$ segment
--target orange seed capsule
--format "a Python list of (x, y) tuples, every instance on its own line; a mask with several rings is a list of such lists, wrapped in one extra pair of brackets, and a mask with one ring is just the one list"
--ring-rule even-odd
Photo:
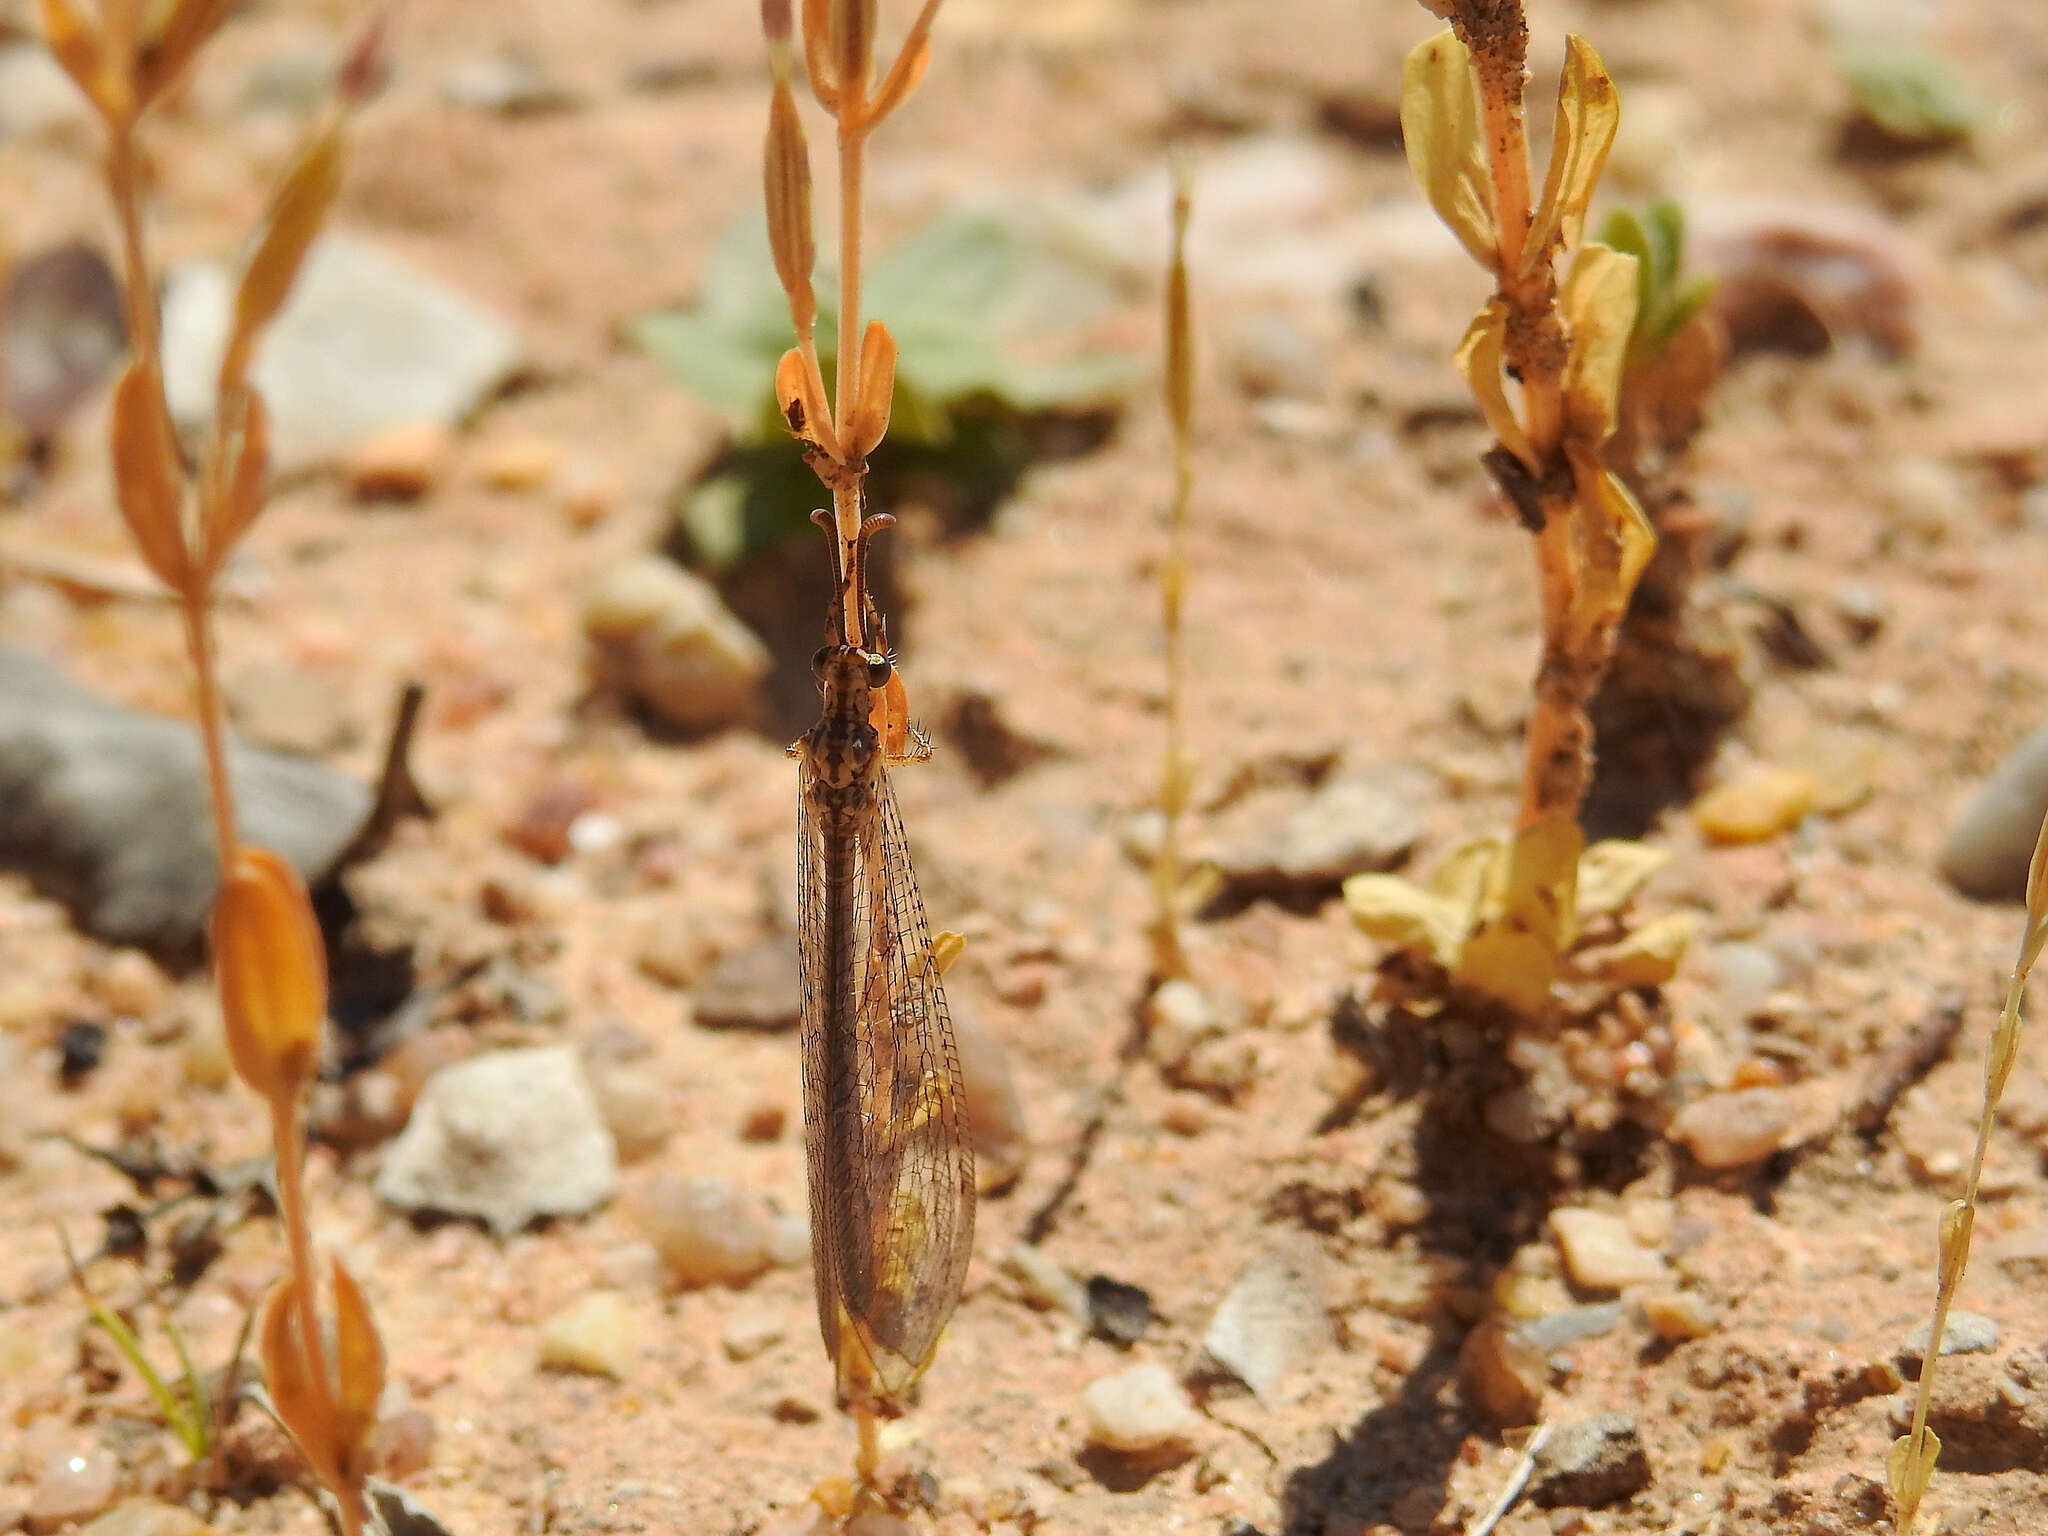
[(310, 1081), (315, 1068), (326, 1005), (327, 977), (321, 936), (303, 883), (294, 869), (274, 852), (247, 846), (237, 852), (213, 904), (211, 934), (226, 1037), (237, 1072), (254, 1090), (273, 1102), (295, 1095)]

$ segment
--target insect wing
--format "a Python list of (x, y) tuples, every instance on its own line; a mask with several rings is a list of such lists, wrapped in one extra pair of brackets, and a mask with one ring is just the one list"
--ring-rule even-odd
[(824, 822), (807, 819), (799, 861), (806, 909), (803, 926), (805, 1099), (815, 1266), (821, 1329), (838, 1366), (842, 1395), (890, 1402), (905, 1392), (925, 1369), (960, 1292), (970, 1254), (975, 1185), (960, 1101), (960, 1071), (951, 1022), (891, 787), (883, 773), (875, 778), (872, 810), (836, 839)]

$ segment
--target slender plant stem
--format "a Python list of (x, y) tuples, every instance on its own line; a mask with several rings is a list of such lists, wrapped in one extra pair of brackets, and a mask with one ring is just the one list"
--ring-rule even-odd
[[(834, 413), (836, 433), (843, 443), (859, 389), (859, 321), (864, 129), (857, 122), (864, 105), (865, 83), (852, 80), (841, 82), (840, 123), (837, 139), (841, 195), (839, 297)], [(846, 465), (846, 471), (833, 485), (835, 523), (842, 550), (842, 569), (851, 569), (862, 519), (861, 484), (865, 466)], [(865, 621), (855, 602), (844, 607), (844, 642), (851, 645), (865, 644)]]
[(277, 1184), (290, 1255), (300, 1329), (307, 1366), (320, 1398), (332, 1408), (333, 1391), (327, 1368), (324, 1336), (318, 1309), (317, 1277), (303, 1187), (304, 1153), (299, 1111), (295, 1100), (282, 1100), (271, 1104), (272, 1131), (277, 1163)]
[(132, 347), (137, 356), (154, 365), (158, 360), (158, 329), (154, 299), (148, 284), (141, 225), (138, 164), (132, 123), (110, 125), (107, 165), (107, 183), (120, 231), (123, 267), (123, 291)]
[(182, 602), (186, 643), (196, 680), (195, 711), (204, 753), (219, 869), (224, 877), (231, 866), (238, 846), (238, 836), (226, 755), (222, 705), (208, 615), (209, 584), (202, 573), (193, 574), (194, 592)]

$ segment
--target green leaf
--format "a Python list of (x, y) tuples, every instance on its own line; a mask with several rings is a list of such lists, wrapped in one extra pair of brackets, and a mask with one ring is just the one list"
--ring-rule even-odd
[(1968, 138), (1988, 115), (1981, 103), (1942, 57), (1916, 45), (1892, 43), (1861, 43), (1842, 47), (1839, 60), (1861, 116), (1886, 136), (1905, 146), (1936, 146)]
[(1654, 361), (1704, 306), (1713, 293), (1713, 277), (1704, 274), (1687, 277), (1683, 275), (1684, 219), (1678, 203), (1662, 198), (1640, 211), (1619, 208), (1609, 215), (1600, 232), (1600, 243), (1638, 259), (1638, 309), (1628, 348), (1628, 368), (1638, 369)]

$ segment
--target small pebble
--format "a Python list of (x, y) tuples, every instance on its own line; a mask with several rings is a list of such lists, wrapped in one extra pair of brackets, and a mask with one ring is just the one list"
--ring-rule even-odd
[(92, 977), (92, 991), (116, 1016), (146, 1021), (152, 1018), (164, 1007), (169, 995), (169, 983), (150, 957), (138, 949), (124, 948), (111, 953)]
[(1567, 1271), (1575, 1284), (1588, 1289), (1619, 1289), (1630, 1285), (1654, 1282), (1666, 1278), (1668, 1272), (1662, 1257), (1637, 1243), (1624, 1217), (1587, 1208), (1565, 1207), (1552, 1211), (1548, 1221), (1558, 1242)]
[(769, 655), (759, 638), (727, 608), (714, 587), (662, 555), (633, 555), (599, 575), (584, 598), (583, 628), (592, 646), (594, 681), (647, 707), (669, 724), (691, 731), (706, 731), (734, 722), (751, 707), (758, 684), (769, 668)]
[(787, 1330), (783, 1320), (773, 1313), (763, 1310), (743, 1310), (731, 1315), (721, 1333), (721, 1347), (730, 1361), (741, 1362), (761, 1354), (785, 1337)]
[(1939, 867), (1944, 877), (1964, 895), (1986, 901), (2018, 901), (2024, 896), (2029, 865), (2044, 814), (2048, 812), (2048, 726), (2041, 727), (2015, 745), (1971, 798), (1954, 824), (1940, 854)]
[[(1996, 1320), (1984, 1314), (1952, 1309), (1946, 1318), (1942, 1338), (1941, 1356), (1990, 1353), (1998, 1347), (2000, 1331)], [(1903, 1344), (1899, 1356), (1902, 1365), (1911, 1368), (1917, 1377), (1918, 1368), (1926, 1355), (1932, 1324), (1930, 1319), (1917, 1326)]]
[(1093, 1382), (1081, 1394), (1090, 1441), (1115, 1451), (1134, 1454), (1156, 1453), (1187, 1445), (1201, 1423), (1190, 1399), (1174, 1375), (1163, 1365), (1147, 1362)]
[(1506, 1428), (1535, 1423), (1540, 1416), (1543, 1395), (1550, 1379), (1547, 1353), (1524, 1336), (1519, 1328), (1498, 1317), (1482, 1322), (1468, 1333), (1459, 1355), (1460, 1381), (1466, 1400), (1480, 1416), (1497, 1427)]
[(194, 1088), (218, 1090), (226, 1086), (233, 1076), (233, 1065), (218, 1009), (210, 1005), (199, 1008), (187, 1021), (179, 1057), (179, 1066), (186, 1085)]
[(1720, 999), (1734, 1018), (1746, 1022), (1763, 1009), (1768, 999), (1784, 983), (1784, 967), (1771, 951), (1757, 944), (1737, 941), (1716, 945), (1707, 957)]
[(1323, 1274), (1314, 1250), (1304, 1247), (1271, 1253), (1253, 1263), (1223, 1297), (1202, 1338), (1203, 1354), (1265, 1399), (1271, 1399), (1298, 1365), (1326, 1349), (1332, 1332), (1323, 1294)]
[(1700, 1165), (1710, 1169), (1739, 1168), (1756, 1162), (1777, 1151), (1793, 1121), (1792, 1102), (1781, 1088), (1761, 1086), (1730, 1092), (1708, 1094), (1686, 1106), (1673, 1120), (1669, 1132), (1671, 1138), (1686, 1145)]
[(434, 421), (419, 421), (384, 430), (359, 444), (348, 456), (346, 471), (351, 494), (358, 501), (413, 501), (433, 491), (444, 475), (451, 444), (449, 429)]
[(691, 1002), (696, 1023), (714, 1029), (749, 1029), (772, 1031), (795, 1028), (801, 1010), (801, 987), (794, 942), (785, 937), (755, 944), (721, 958), (697, 986)]
[(1719, 1327), (1719, 1316), (1709, 1302), (1695, 1292), (1676, 1290), (1661, 1290), (1646, 1293), (1639, 1301), (1645, 1320), (1661, 1340), (1676, 1344), (1708, 1336)]
[(542, 1367), (624, 1379), (630, 1372), (638, 1353), (639, 1326), (633, 1319), (622, 1295), (612, 1291), (595, 1291), (545, 1321), (540, 1334), (539, 1360)]
[(1523, 1322), (1518, 1330), (1522, 1337), (1547, 1355), (1567, 1346), (1607, 1334), (1619, 1324), (1623, 1315), (1623, 1304), (1618, 1300), (1567, 1309)]
[(538, 437), (519, 437), (505, 439), (486, 446), (478, 456), (475, 467), (478, 477), (491, 489), (508, 492), (534, 491), (545, 487), (561, 466), (563, 455), (562, 447), (552, 440)]
[(31, 1533), (53, 1532), (66, 1525), (85, 1520), (99, 1513), (113, 1501), (119, 1484), (120, 1465), (113, 1453), (101, 1446), (82, 1452), (62, 1452), (49, 1458), (37, 1477), (24, 1524)]
[(799, 1212), (777, 1214), (769, 1220), (766, 1253), (771, 1266), (782, 1268), (793, 1268), (807, 1265), (811, 1259), (811, 1236), (808, 1216)]
[(1570, 1507), (1598, 1508), (1630, 1497), (1651, 1485), (1652, 1473), (1635, 1418), (1625, 1413), (1610, 1413), (1563, 1427), (1550, 1437), (1536, 1458), (1536, 1470), (1529, 1489), (1531, 1500), (1545, 1508)]
[(59, 1039), (59, 1078), (66, 1086), (75, 1087), (100, 1066), (105, 1054), (108, 1038), (105, 1026), (95, 1022), (74, 1022), (65, 1026)]
[(1835, 615), (1851, 638), (1858, 643), (1866, 643), (1880, 633), (1890, 616), (1890, 603), (1883, 593), (1872, 587), (1858, 583), (1845, 583), (1835, 588), (1832, 594), (1832, 602)]
[(661, 1176), (645, 1187), (637, 1203), (640, 1225), (660, 1254), (670, 1282), (681, 1290), (715, 1285), (738, 1286), (751, 1280), (769, 1266), (769, 1233), (754, 1201), (726, 1179)]
[(1819, 788), (1812, 775), (1800, 770), (1766, 765), (1753, 767), (1702, 795), (1692, 807), (1694, 819), (1704, 836), (1712, 842), (1730, 844), (1762, 842), (1795, 827), (1813, 805)]
[(1154, 1317), (1150, 1295), (1140, 1287), (1098, 1274), (1091, 1277), (1086, 1284), (1087, 1306), (1091, 1327), (1096, 1336), (1126, 1348), (1139, 1342)]
[(739, 1134), (742, 1140), (755, 1143), (772, 1143), (781, 1137), (788, 1123), (788, 1109), (780, 1102), (765, 1101), (752, 1104), (741, 1116)]
[(663, 1271), (659, 1252), (651, 1242), (637, 1240), (612, 1245), (601, 1252), (596, 1265), (598, 1279), (609, 1288), (625, 1292), (652, 1290), (660, 1284)]
[(677, 1109), (669, 1092), (645, 1069), (592, 1063), (588, 1069), (599, 1110), (614, 1140), (620, 1162), (629, 1164), (642, 1161), (658, 1152), (674, 1133)]
[(1882, 505), (1898, 528), (1929, 544), (1941, 543), (1968, 518), (1973, 497), (1965, 476), (1955, 467), (1939, 459), (1916, 457), (1894, 462), (1882, 476)]
[(372, 1458), (379, 1475), (390, 1481), (403, 1481), (424, 1471), (431, 1463), (436, 1434), (435, 1422), (431, 1414), (421, 1408), (409, 1408), (386, 1416), (377, 1423), (372, 1442)]

